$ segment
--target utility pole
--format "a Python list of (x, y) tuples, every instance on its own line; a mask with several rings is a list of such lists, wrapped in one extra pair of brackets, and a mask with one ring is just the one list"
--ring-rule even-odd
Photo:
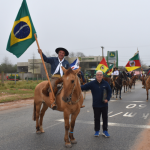
[(103, 51), (104, 47), (102, 46), (101, 45), (102, 51), (102, 59), (104, 56)]

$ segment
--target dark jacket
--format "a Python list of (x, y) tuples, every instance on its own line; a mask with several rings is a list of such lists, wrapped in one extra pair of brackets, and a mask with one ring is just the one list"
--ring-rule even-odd
[(90, 82), (86, 84), (81, 86), (81, 90), (83, 91), (86, 90), (84, 91), (89, 90), (91, 90), (93, 99), (93, 107), (95, 107), (99, 108), (108, 106), (108, 103), (104, 103), (103, 100), (103, 89), (106, 89), (107, 93), (107, 98), (105, 98), (109, 101), (111, 97), (111, 89), (109, 84), (107, 83), (109, 82), (107, 82), (102, 79), (102, 81), (100, 83), (96, 80)]
[[(51, 65), (51, 73), (52, 75), (55, 71), (59, 63), (58, 57), (47, 57), (42, 53), (43, 58), (46, 63), (50, 63)], [(65, 69), (69, 69), (70, 67), (70, 65), (68, 61), (66, 60), (64, 60), (62, 64), (62, 65)], [(59, 70), (57, 74), (60, 74), (60, 70)]]

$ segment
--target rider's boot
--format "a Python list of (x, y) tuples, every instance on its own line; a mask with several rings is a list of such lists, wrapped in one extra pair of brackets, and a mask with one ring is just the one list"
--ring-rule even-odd
[(52, 95), (52, 92), (49, 92), (50, 102), (51, 108), (54, 110), (58, 109), (57, 108), (57, 104), (56, 106), (55, 100)]

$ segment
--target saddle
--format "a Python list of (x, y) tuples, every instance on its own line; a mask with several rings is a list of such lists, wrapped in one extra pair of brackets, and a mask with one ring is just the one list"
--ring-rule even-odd
[[(58, 78), (60, 79), (56, 80), (53, 91), (55, 96), (60, 94), (61, 91), (63, 87), (63, 82), (62, 78)], [(46, 96), (48, 97), (49, 95), (50, 90), (51, 92), (50, 87), (48, 82), (45, 87), (42, 89), (42, 93)]]
[(54, 94), (55, 96), (59, 95), (63, 87), (63, 82), (62, 78), (58, 78), (60, 79), (56, 80), (54, 88)]

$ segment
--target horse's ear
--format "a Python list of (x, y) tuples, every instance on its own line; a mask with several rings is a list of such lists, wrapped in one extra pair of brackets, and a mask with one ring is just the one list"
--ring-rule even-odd
[(64, 73), (65, 74), (67, 70), (62, 66), (61, 67)]
[(77, 68), (79, 69), (74, 70), (74, 71), (76, 74), (80, 71), (81, 67)]

